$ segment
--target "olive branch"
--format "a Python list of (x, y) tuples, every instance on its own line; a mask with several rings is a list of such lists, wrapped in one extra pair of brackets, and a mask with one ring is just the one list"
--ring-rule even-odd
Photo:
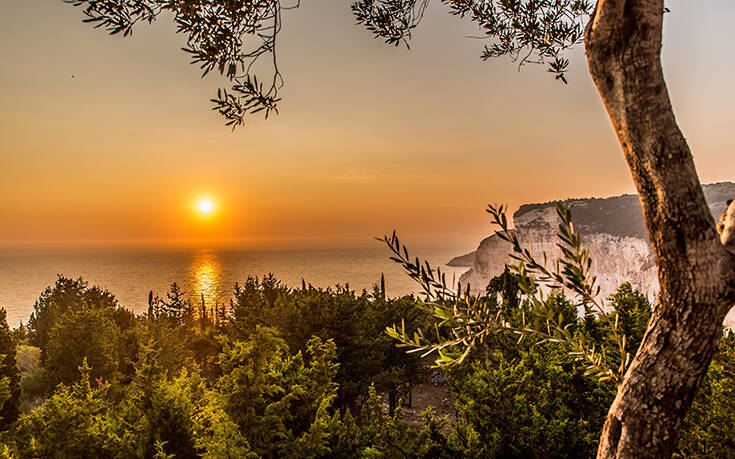
[[(509, 227), (505, 206), (489, 206), (487, 210), (492, 216), (493, 223), (499, 227), (498, 236), (512, 245), (511, 257), (516, 263), (508, 266), (511, 274), (516, 280), (525, 298), (539, 316), (545, 319), (545, 328), (533, 328), (523, 311), (520, 325), (516, 324), (491, 302), (489, 297), (471, 293), (470, 285), (453, 288), (448, 287), (445, 273), (425, 262), (410, 257), (406, 246), (401, 244), (396, 233), (378, 239), (386, 244), (392, 253), (391, 259), (402, 265), (407, 274), (419, 284), (426, 299), (417, 306), (435, 319), (432, 329), (420, 329), (408, 333), (403, 320), (400, 326), (394, 325), (385, 329), (388, 335), (399, 341), (399, 346), (410, 348), (408, 352), (422, 352), (422, 357), (436, 352), (435, 365), (441, 367), (461, 364), (477, 346), (487, 341), (490, 336), (502, 334), (517, 336), (519, 342), (526, 338), (535, 339), (537, 344), (550, 342), (568, 345), (571, 353), (587, 367), (585, 373), (602, 381), (609, 380), (619, 385), (632, 357), (626, 350), (627, 337), (620, 330), (617, 313), (607, 311), (603, 301), (598, 298), (600, 290), (591, 272), (592, 260), (572, 222), (571, 206), (565, 203), (558, 203), (555, 208), (560, 221), (557, 234), (557, 245), (562, 255), (553, 260), (550, 269), (548, 255), (544, 252), (540, 262), (530, 248), (523, 247), (514, 230)], [(570, 290), (579, 300), (576, 305), (594, 309), (606, 332), (607, 343), (598, 344), (583, 334), (573, 330), (574, 323), (565, 323), (561, 313), (557, 316), (548, 303), (548, 297), (543, 290)]]

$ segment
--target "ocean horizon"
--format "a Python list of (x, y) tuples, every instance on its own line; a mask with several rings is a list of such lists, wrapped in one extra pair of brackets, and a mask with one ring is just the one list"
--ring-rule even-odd
[[(138, 314), (146, 311), (149, 291), (164, 298), (172, 282), (177, 282), (194, 304), (200, 304), (203, 298), (208, 307), (229, 303), (235, 283), (243, 283), (249, 276), (260, 277), (272, 272), (285, 286), (296, 288), (301, 286), (302, 279), (308, 284), (321, 288), (349, 285), (350, 289), (359, 293), (364, 289), (371, 290), (373, 285), (379, 282), (381, 274), (385, 276), (387, 294), (392, 297), (420, 293), (420, 286), (406, 275), (401, 266), (389, 259), (390, 253), (386, 247), (376, 242), (373, 246), (322, 248), (309, 247), (293, 248), (156, 248), (134, 247), (52, 248), (0, 248), (0, 307), (6, 308), (8, 324), (14, 329), (21, 322), (26, 323), (36, 300), (46, 287), (54, 284), (58, 275), (74, 278), (82, 277), (90, 284), (105, 288), (115, 295), (121, 305)], [(408, 254), (416, 256), (445, 271), (449, 282), (467, 269), (445, 266), (450, 259), (463, 253), (466, 248), (461, 246), (418, 246)]]

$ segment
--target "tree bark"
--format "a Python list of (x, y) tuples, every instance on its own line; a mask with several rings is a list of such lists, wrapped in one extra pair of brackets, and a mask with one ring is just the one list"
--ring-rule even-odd
[(720, 238), (702, 192), (690, 150), (676, 122), (665, 82), (660, 59), (664, 8), (663, 0), (599, 0), (584, 36), (589, 69), (611, 119), (630, 168), (639, 196), (658, 268), (660, 290), (647, 331), (641, 345), (622, 382), (605, 423), (597, 458), (628, 457), (669, 457), (674, 451), (677, 433), (719, 343), (724, 317), (735, 301), (735, 258), (725, 247), (725, 235)]
[(724, 215), (723, 228), (721, 236), (721, 241), (724, 247), (730, 252), (735, 254), (735, 201), (730, 203)]

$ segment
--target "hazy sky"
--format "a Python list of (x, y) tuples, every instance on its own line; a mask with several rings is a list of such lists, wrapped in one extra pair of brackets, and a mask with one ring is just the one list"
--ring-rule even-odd
[[(388, 47), (354, 23), (347, 0), (303, 0), (301, 9), (287, 12), (278, 56), (286, 80), (279, 116), (268, 119), (249, 117), (246, 126), (231, 133), (209, 103), (221, 81), (213, 78), (200, 79), (198, 69), (190, 65), (169, 17), (136, 29), (133, 38), (112, 37), (81, 22), (81, 11), (59, 0), (0, 0), (0, 185), (0, 244), (133, 242), (164, 240), (238, 239), (252, 244), (307, 243), (362, 240), (397, 229), (409, 240), (436, 240), (471, 247), (490, 231), (486, 203), (508, 203), (513, 209), (522, 203), (583, 196), (607, 196), (633, 191), (632, 181), (608, 119), (587, 71), (582, 48), (573, 53), (568, 86), (562, 85), (540, 67), (526, 66), (520, 71), (507, 58), (481, 61), (482, 42), (467, 37), (478, 34), (474, 25), (447, 14), (447, 9), (435, 0), (414, 38), (411, 49)], [(694, 152), (701, 179), (705, 182), (735, 179), (733, 120), (735, 63), (730, 57), (732, 0), (670, 1), (665, 24), (664, 64), (678, 119)], [(218, 214), (207, 220), (197, 219), (191, 203), (203, 193), (217, 200)]]

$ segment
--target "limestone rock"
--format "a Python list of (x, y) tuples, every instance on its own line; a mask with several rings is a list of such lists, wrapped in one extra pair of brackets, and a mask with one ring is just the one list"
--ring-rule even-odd
[[(631, 194), (607, 198), (571, 199), (573, 223), (582, 237), (583, 245), (589, 248), (593, 262), (592, 269), (601, 289), (601, 298), (607, 298), (623, 281), (628, 281), (653, 300), (658, 289), (657, 271), (642, 214), (640, 203), (636, 195)], [(546, 252), (550, 261), (560, 255), (556, 235), (559, 222), (554, 202), (522, 205), (513, 215), (514, 226), (519, 239), (525, 248), (529, 246), (538, 259), (543, 259), (542, 253)], [(462, 285), (470, 284), (472, 292), (482, 292), (490, 280), (503, 272), (505, 265), (511, 263), (510, 244), (493, 234), (482, 241), (475, 252), (458, 257), (449, 262), (450, 266), (471, 267), (459, 278)], [(728, 200), (735, 198), (735, 183), (724, 182), (703, 186), (704, 193), (714, 219), (719, 220)]]

